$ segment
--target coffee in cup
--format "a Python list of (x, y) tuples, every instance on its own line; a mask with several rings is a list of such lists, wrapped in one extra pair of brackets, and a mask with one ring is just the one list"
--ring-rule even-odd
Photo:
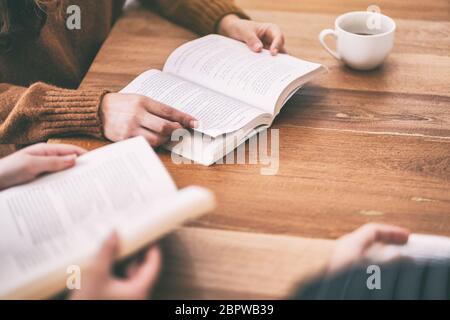
[[(365, 11), (359, 11), (357, 12), (349, 12), (338, 17), (335, 21), (335, 29), (326, 29), (321, 32), (319, 36), (319, 40), (323, 47), (335, 58), (343, 62), (352, 68), (360, 70), (369, 70), (377, 67), (382, 64), (392, 49), (394, 44), (394, 37), (396, 26), (395, 22), (390, 18), (380, 13)], [(335, 36), (336, 42), (336, 51), (329, 48), (325, 42), (325, 38), (329, 35)]]

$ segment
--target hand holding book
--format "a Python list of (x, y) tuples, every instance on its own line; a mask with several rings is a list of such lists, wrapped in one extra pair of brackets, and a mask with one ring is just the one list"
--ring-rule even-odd
[(82, 269), (89, 266), (104, 241), (114, 231), (118, 232), (120, 243), (116, 258), (120, 259), (129, 256), (167, 233), (187, 220), (195, 218), (212, 210), (215, 206), (214, 197), (210, 191), (199, 187), (189, 187), (179, 190), (152, 149), (143, 137), (139, 137), (103, 147), (76, 158), (76, 165), (69, 169), (45, 176), (26, 184), (10, 188), (0, 193), (0, 275), (0, 298), (44, 298), (54, 295), (65, 287), (68, 266), (77, 265)]
[(419, 234), (411, 234), (410, 231), (404, 228), (385, 224), (370, 223), (364, 225), (352, 232), (343, 236), (336, 241), (335, 248), (329, 260), (327, 272), (334, 273), (361, 263), (384, 264), (400, 259), (404, 259), (418, 263), (441, 263), (450, 259), (450, 238), (442, 236)]
[(87, 151), (74, 145), (50, 144), (40, 143), (23, 149), (0, 160), (0, 191), (16, 185), (28, 182), (33, 180), (42, 174), (64, 170), (73, 167), (77, 156), (84, 154)]
[(263, 48), (270, 50), (272, 55), (276, 55), (279, 53), (286, 53), (285, 46), (284, 48), (285, 41), (283, 33), (278, 25), (271, 23), (263, 23), (239, 18), (239, 17), (233, 14), (231, 14), (224, 17), (220, 22), (218, 28), (218, 33), (236, 40), (244, 42), (253, 52), (261, 52)]
[(228, 134), (227, 140), (238, 142), (230, 151), (249, 138), (250, 133), (261, 127), (269, 127), (289, 98), (298, 91), (301, 87), (315, 76), (327, 70), (324, 66), (283, 54), (273, 55), (265, 49), (258, 53), (250, 51), (244, 43), (218, 35), (209, 35), (180, 46), (169, 56), (162, 71), (156, 70), (149, 70), (143, 73), (124, 88), (120, 93), (136, 94), (148, 97), (194, 117), (200, 123), (194, 130), (209, 137), (214, 141), (198, 149), (201, 153), (192, 150), (191, 145), (187, 145), (186, 141), (176, 145), (169, 143), (164, 147), (184, 157), (209, 166), (222, 157), (224, 148), (214, 140), (222, 135)]
[(169, 138), (172, 132), (183, 127), (186, 128), (196, 128), (197, 124), (197, 120), (193, 117), (183, 112), (145, 96), (133, 94), (110, 93), (105, 95), (102, 101), (100, 109), (100, 113), (103, 124), (104, 135), (108, 139), (115, 142), (124, 140), (130, 137), (138, 136), (142, 136), (154, 147), (164, 144)]
[[(137, 95), (129, 95), (110, 93), (104, 96), (100, 109), (105, 137), (115, 142), (139, 135), (144, 136), (151, 145), (156, 147), (165, 143), (169, 140), (171, 133), (177, 129), (183, 128), (197, 128), (198, 122), (194, 117), (151, 98)], [(217, 29), (217, 33), (246, 43), (249, 49), (255, 52), (260, 52), (264, 49), (269, 49), (272, 55), (280, 53), (285, 53), (283, 33), (277, 25), (270, 23), (262, 23), (240, 18), (234, 14), (229, 14), (221, 19)]]
[(132, 261), (128, 261), (125, 272), (124, 277), (119, 277), (115, 275), (112, 268), (115, 262), (118, 251), (119, 241), (116, 233), (113, 233), (103, 244), (99, 251), (84, 271), (83, 276), (83, 286), (78, 290), (72, 291), (68, 297), (69, 299), (76, 300), (141, 300), (148, 299), (159, 274), (161, 266), (161, 254), (158, 247), (153, 246), (145, 250), (143, 259), (140, 261), (139, 257), (134, 257)]

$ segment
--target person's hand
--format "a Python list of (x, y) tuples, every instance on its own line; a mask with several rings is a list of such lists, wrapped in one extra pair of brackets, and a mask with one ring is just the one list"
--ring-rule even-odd
[(142, 300), (148, 298), (155, 283), (158, 277), (161, 263), (161, 257), (159, 249), (156, 247), (149, 248), (143, 261), (139, 262), (136, 260), (129, 264), (126, 272), (127, 274), (125, 278), (120, 278), (115, 276), (112, 271), (116, 254), (118, 250), (118, 236), (114, 233), (103, 245), (100, 251), (90, 265), (81, 271), (81, 288), (72, 291), (68, 297), (69, 299), (84, 300)]
[(230, 14), (221, 19), (217, 30), (219, 34), (241, 41), (245, 42), (252, 51), (259, 52), (264, 48), (270, 50), (271, 54), (275, 55), (279, 53), (286, 53), (285, 46), (284, 48), (285, 41), (283, 33), (278, 25), (270, 23), (262, 23), (239, 18), (236, 14)]
[(188, 128), (196, 128), (199, 122), (193, 117), (173, 108), (141, 95), (114, 93), (110, 93), (105, 95), (102, 101), (100, 109), (100, 113), (103, 124), (104, 135), (108, 139), (115, 142), (137, 136), (142, 136), (154, 147), (158, 146), (168, 141), (172, 132), (183, 127)]
[(404, 244), (408, 241), (409, 231), (403, 228), (388, 225), (371, 223), (363, 226), (353, 232), (343, 236), (337, 240), (336, 245), (328, 265), (328, 272), (334, 272), (350, 266), (353, 264), (361, 262), (366, 259), (366, 254), (375, 246), (382, 244), (391, 244), (400, 245)]
[(64, 170), (74, 166), (76, 161), (77, 156), (81, 155), (87, 151), (74, 145), (40, 143), (25, 148), (10, 155), (4, 158), (0, 159), (0, 190), (28, 182), (33, 180), (42, 174)]

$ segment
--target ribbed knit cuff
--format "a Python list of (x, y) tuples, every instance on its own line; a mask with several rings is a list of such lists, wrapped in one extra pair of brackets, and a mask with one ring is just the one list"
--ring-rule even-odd
[(218, 0), (210, 0), (205, 2), (205, 6), (192, 6), (192, 9), (187, 12), (188, 17), (188, 21), (190, 21), (191, 27), (192, 29), (200, 34), (206, 34), (213, 33), (217, 32), (217, 28), (219, 23), (223, 17), (229, 14), (235, 14), (243, 19), (251, 19), (240, 8), (235, 5), (230, 1)]
[[(26, 97), (32, 106), (27, 108), (27, 113), (37, 125), (39, 129), (39, 135), (46, 137), (74, 134), (87, 135), (102, 138), (102, 125), (99, 113), (99, 109), (103, 96), (109, 92), (100, 90), (71, 90), (58, 88), (41, 83), (37, 83), (30, 87), (29, 92)], [(34, 140), (34, 137), (28, 137)]]

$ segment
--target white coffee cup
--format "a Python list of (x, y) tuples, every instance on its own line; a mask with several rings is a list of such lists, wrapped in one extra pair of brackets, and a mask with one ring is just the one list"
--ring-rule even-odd
[[(338, 17), (335, 21), (335, 30), (329, 29), (322, 30), (319, 36), (320, 43), (333, 57), (343, 62), (354, 69), (365, 70), (369, 70), (381, 65), (393, 48), (396, 25), (392, 19), (380, 13), (365, 11), (360, 11), (356, 12), (349, 12)], [(328, 47), (324, 40), (329, 35), (335, 36), (336, 42), (336, 52)]]

